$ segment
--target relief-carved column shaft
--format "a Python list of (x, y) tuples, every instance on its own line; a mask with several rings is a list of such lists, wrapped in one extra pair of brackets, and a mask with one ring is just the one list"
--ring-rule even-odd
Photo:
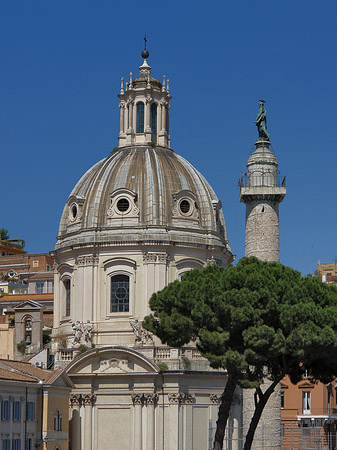
[(85, 420), (84, 441), (84, 450), (91, 450), (92, 448), (92, 409), (96, 398), (95, 396), (90, 394), (87, 394), (82, 396), (83, 401), (85, 409)]
[(141, 450), (142, 450), (142, 410), (143, 394), (132, 394), (132, 399), (134, 406), (134, 449)]
[(157, 404), (158, 400), (158, 394), (147, 394), (145, 395), (144, 396), (144, 400), (147, 406), (147, 417), (148, 421), (147, 438), (147, 450), (155, 450), (155, 405)]
[(72, 394), (70, 397), (70, 401), (72, 409), (72, 449), (75, 450), (80, 450), (80, 440), (81, 436), (80, 434), (81, 430), (80, 423), (80, 411), (81, 399), (81, 395), (77, 394)]

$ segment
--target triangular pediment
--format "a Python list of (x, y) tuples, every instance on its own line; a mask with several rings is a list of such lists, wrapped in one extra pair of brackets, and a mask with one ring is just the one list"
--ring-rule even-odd
[(90, 350), (77, 358), (68, 366), (67, 371), (70, 378), (72, 374), (92, 374), (97, 376), (112, 375), (137, 374), (158, 373), (159, 371), (158, 367), (149, 359), (139, 352), (125, 347), (107, 347), (103, 348)]
[(304, 382), (298, 386), (300, 389), (307, 388), (313, 389), (314, 388), (314, 384), (313, 384), (308, 381), (306, 381)]
[(39, 310), (44, 307), (39, 303), (32, 300), (25, 300), (14, 308), (15, 312), (17, 310)]

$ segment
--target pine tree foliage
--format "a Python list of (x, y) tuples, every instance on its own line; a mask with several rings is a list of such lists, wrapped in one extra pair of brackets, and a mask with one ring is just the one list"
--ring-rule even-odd
[(267, 263), (253, 257), (241, 259), (236, 266), (221, 267), (212, 265), (200, 270), (193, 270), (185, 274), (182, 281), (176, 281), (151, 296), (150, 305), (153, 313), (145, 318), (143, 325), (158, 336), (162, 342), (174, 347), (180, 347), (193, 341), (203, 356), (208, 359), (213, 368), (227, 369), (228, 378), (219, 412), (214, 449), (221, 449), (230, 407), (236, 386), (255, 387), (258, 399), (249, 434), (244, 450), (249, 450), (258, 420), (267, 401), (273, 390), (263, 393), (259, 387), (266, 375), (274, 386), (288, 373), (293, 384), (299, 382), (306, 371), (310, 373), (312, 381), (319, 380), (325, 383), (330, 382), (337, 373), (337, 289), (314, 278), (302, 278), (299, 272), (278, 263)]

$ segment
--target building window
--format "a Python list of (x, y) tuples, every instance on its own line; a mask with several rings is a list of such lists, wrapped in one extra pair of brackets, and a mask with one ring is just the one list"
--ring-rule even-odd
[(32, 326), (32, 321), (31, 317), (27, 317), (25, 320), (25, 341), (27, 345), (29, 345), (31, 344)]
[(138, 102), (136, 106), (137, 115), (136, 132), (139, 133), (144, 133), (144, 103), (140, 102)]
[(111, 278), (111, 312), (129, 312), (129, 291), (130, 283), (128, 275), (117, 275)]
[(65, 294), (65, 314), (67, 317), (70, 316), (71, 310), (71, 283), (70, 279), (66, 279), (64, 282)]
[(5, 400), (1, 401), (1, 420), (4, 421), (9, 421), (10, 417), (10, 404), (9, 400)]
[(57, 410), (57, 414), (58, 415), (54, 416), (54, 431), (62, 431), (62, 416), (59, 410)]
[(157, 132), (157, 105), (156, 103), (152, 103), (151, 106), (151, 128), (152, 134), (156, 134)]
[(27, 438), (26, 445), (26, 450), (33, 450), (33, 439), (31, 438)]
[(34, 419), (35, 421), (35, 402), (27, 402), (27, 420), (33, 421)]
[(303, 414), (309, 414), (310, 412), (311, 406), (310, 391), (303, 391), (302, 394), (302, 400)]
[(50, 265), (47, 264), (46, 267), (46, 271), (49, 272), (50, 270)]
[(2, 450), (12, 450), (10, 449), (11, 445), (10, 447), (11, 442), (10, 439), (2, 439)]
[(281, 408), (282, 408), (286, 407), (284, 406), (285, 404), (285, 392), (283, 391), (281, 391)]
[(36, 293), (38, 294), (42, 294), (44, 291), (44, 282), (37, 282), (36, 285)]
[(14, 401), (13, 404), (13, 421), (20, 421), (21, 419), (21, 402), (19, 401)]
[(21, 440), (20, 438), (17, 438), (13, 439), (13, 445), (12, 449), (15, 450), (21, 450)]
[(39, 266), (39, 261), (33, 261), (33, 268), (38, 268)]

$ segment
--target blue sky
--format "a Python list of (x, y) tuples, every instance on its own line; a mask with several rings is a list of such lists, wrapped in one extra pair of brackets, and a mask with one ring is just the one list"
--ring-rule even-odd
[(121, 76), (128, 77), (130, 71), (137, 75), (143, 46), (143, 35), (147, 33), (153, 77), (161, 79), (164, 73), (170, 79), (171, 103), (170, 129), (173, 149), (194, 164), (209, 181), (222, 201), (231, 248), (239, 259), (244, 255), (245, 206), (240, 203), (237, 183), (258, 134), (254, 122), (260, 97), (266, 99), (269, 131), (281, 172), (287, 176), (287, 197), (280, 206), (281, 262), (307, 274), (316, 269), (317, 260), (329, 262), (337, 258), (336, 236), (337, 104), (337, 61), (336, 54), (337, 32), (337, 3), (332, 0), (321, 2), (306, 0), (217, 1), (123, 2), (107, 0), (1, 0), (0, 5), (0, 109), (1, 193), (2, 200), (0, 227), (8, 228), (11, 238), (25, 238), (28, 252), (46, 252), (53, 249), (63, 206), (75, 183), (90, 166), (107, 155), (117, 144), (119, 121), (118, 95)]

